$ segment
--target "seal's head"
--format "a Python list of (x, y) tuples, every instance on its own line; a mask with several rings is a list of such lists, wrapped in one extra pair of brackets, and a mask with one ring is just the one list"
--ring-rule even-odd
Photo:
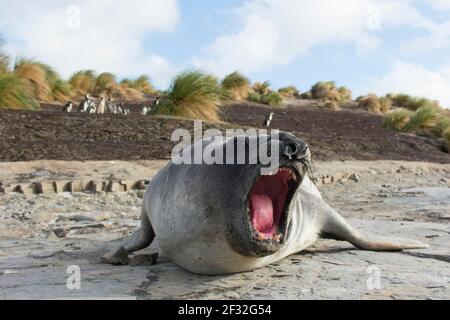
[(242, 199), (243, 199), (241, 212), (233, 215), (230, 227), (231, 243), (234, 249), (244, 254), (254, 256), (263, 256), (275, 253), (282, 247), (290, 235), (291, 203), (305, 176), (311, 167), (311, 161), (309, 147), (305, 142), (291, 134), (281, 132), (277, 139), (272, 136), (269, 142), (278, 144), (278, 167), (263, 174), (261, 169), (263, 166), (259, 163), (246, 166), (247, 175), (242, 175), (243, 190)]
[[(220, 151), (229, 154), (229, 150), (233, 150), (234, 161), (231, 165), (229, 159), (223, 164), (204, 165), (191, 167), (191, 175), (184, 181), (190, 181), (188, 188), (190, 195), (197, 194), (198, 186), (202, 185), (203, 192), (196, 199), (192, 198), (202, 209), (205, 213), (205, 219), (210, 216), (221, 217), (220, 221), (225, 222), (224, 232), (233, 250), (243, 255), (260, 257), (272, 254), (281, 249), (290, 237), (292, 212), (291, 203), (299, 189), (301, 183), (311, 167), (310, 153), (307, 143), (289, 133), (281, 132), (279, 134), (262, 136), (239, 136), (230, 139), (223, 144), (216, 145), (215, 152), (219, 149), (226, 148)], [(262, 149), (266, 150), (271, 160), (275, 160), (278, 165), (267, 170), (270, 164), (263, 160), (260, 153)], [(245, 149), (245, 158), (238, 159), (240, 155)], [(204, 151), (209, 146), (204, 143)]]

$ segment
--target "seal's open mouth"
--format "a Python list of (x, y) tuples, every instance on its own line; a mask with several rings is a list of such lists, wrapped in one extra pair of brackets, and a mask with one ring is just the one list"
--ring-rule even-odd
[(283, 227), (285, 227), (289, 205), (300, 181), (297, 172), (291, 168), (284, 167), (279, 169), (277, 173), (273, 175), (268, 175), (259, 177), (253, 186), (249, 194), (249, 216), (251, 224), (254, 230), (255, 239), (260, 241), (269, 240), (280, 242), (282, 239), (283, 231)]

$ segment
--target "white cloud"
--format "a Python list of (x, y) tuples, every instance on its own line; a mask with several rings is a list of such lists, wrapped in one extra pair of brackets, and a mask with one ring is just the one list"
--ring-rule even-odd
[(148, 0), (144, 1), (132, 0), (123, 1), (117, 0), (98, 0), (94, 1), (82, 0), (74, 1), (74, 5), (68, 5), (67, 2), (47, 0), (37, 1), (24, 1), (0, 0), (0, 28), (3, 32), (8, 44), (6, 48), (10, 53), (24, 55), (49, 63), (53, 66), (64, 76), (69, 76), (73, 71), (81, 69), (92, 69), (100, 71), (109, 71), (121, 76), (134, 76), (144, 73), (149, 74), (157, 84), (167, 85), (168, 73), (174, 71), (167, 60), (150, 52), (143, 46), (144, 37), (153, 32), (170, 32), (175, 30), (179, 19), (179, 11), (176, 0)]
[(429, 51), (439, 49), (447, 49), (450, 45), (450, 20), (441, 24), (437, 24), (430, 26), (429, 30), (429, 34), (425, 36), (417, 37), (416, 38), (403, 43), (402, 47), (403, 51), (408, 52), (412, 52)]
[(429, 70), (417, 64), (401, 61), (397, 61), (392, 66), (390, 71), (384, 76), (377, 79), (369, 80), (358, 92), (362, 93), (373, 92), (382, 95), (392, 92), (395, 93), (406, 93), (415, 96), (423, 96), (435, 100), (439, 100), (444, 107), (450, 108), (450, 64), (438, 70)]
[(147, 70), (148, 74), (152, 75), (152, 79), (154, 79), (154, 84), (161, 88), (167, 88), (170, 83), (172, 79), (178, 71), (176, 67), (170, 64), (167, 60), (162, 57), (158, 55), (150, 55), (142, 64), (143, 69)]
[(382, 45), (382, 40), (376, 36), (378, 30), (393, 26), (411, 26), (421, 28), (429, 31), (438, 26), (419, 13), (409, 0), (344, 0), (340, 1), (326, 0), (249, 0), (237, 11), (242, 25), (239, 31), (218, 37), (205, 48), (203, 54), (194, 59), (194, 65), (222, 75), (235, 70), (246, 72), (263, 71), (277, 65), (284, 65), (289, 63), (299, 56), (309, 52), (315, 47), (339, 43), (354, 45), (357, 53), (363, 55), (373, 51)]
[(428, 0), (428, 1), (434, 9), (441, 10), (450, 10), (450, 1), (446, 0)]

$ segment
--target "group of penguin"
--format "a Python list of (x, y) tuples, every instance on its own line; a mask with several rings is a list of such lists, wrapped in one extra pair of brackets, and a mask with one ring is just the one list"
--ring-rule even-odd
[[(77, 112), (82, 113), (97, 114), (101, 114), (108, 113), (115, 114), (130, 115), (130, 109), (126, 107), (124, 103), (122, 102), (116, 105), (111, 97), (107, 102), (105, 97), (101, 97), (98, 107), (93, 100), (90, 94), (87, 94), (83, 100), (80, 103), (78, 107)], [(72, 101), (67, 102), (63, 108), (63, 112), (69, 113), (72, 112), (74, 105)], [(143, 115), (147, 115), (151, 113), (153, 107), (144, 106), (141, 113)], [(154, 104), (154, 106), (159, 105), (159, 99), (157, 99)]]
[[(106, 104), (106, 98), (102, 97), (98, 106), (97, 107), (89, 94), (87, 94), (84, 99), (80, 103), (78, 108), (78, 112), (82, 113), (99, 114), (103, 114), (107, 111), (108, 113), (115, 114), (120, 114), (127, 115), (130, 113), (130, 109), (126, 108), (123, 102), (122, 102), (117, 105), (114, 104), (112, 98), (108, 99), (108, 101)], [(269, 128), (273, 119), (274, 113), (270, 112), (263, 122), (263, 127)], [(70, 100), (63, 108), (63, 112), (72, 112), (73, 104)], [(149, 115), (152, 111), (152, 107), (144, 106), (141, 111), (141, 115)], [(153, 105), (155, 107), (159, 105), (159, 99), (156, 99)]]

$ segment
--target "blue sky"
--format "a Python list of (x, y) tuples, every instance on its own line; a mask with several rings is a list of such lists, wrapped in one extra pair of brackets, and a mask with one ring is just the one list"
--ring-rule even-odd
[(6, 49), (11, 55), (31, 57), (52, 64), (65, 78), (78, 69), (91, 69), (115, 72), (119, 78), (148, 74), (158, 88), (165, 88), (176, 73), (189, 68), (198, 68), (221, 77), (236, 70), (241, 71), (254, 81), (269, 80), (275, 88), (294, 84), (303, 92), (318, 80), (333, 80), (352, 89), (355, 95), (371, 92), (382, 94), (389, 92), (403, 92), (439, 100), (446, 106), (450, 106), (450, 0), (237, 0), (156, 0), (136, 1), (102, 0), (26, 1), (0, 0), (0, 30), (7, 42)]

